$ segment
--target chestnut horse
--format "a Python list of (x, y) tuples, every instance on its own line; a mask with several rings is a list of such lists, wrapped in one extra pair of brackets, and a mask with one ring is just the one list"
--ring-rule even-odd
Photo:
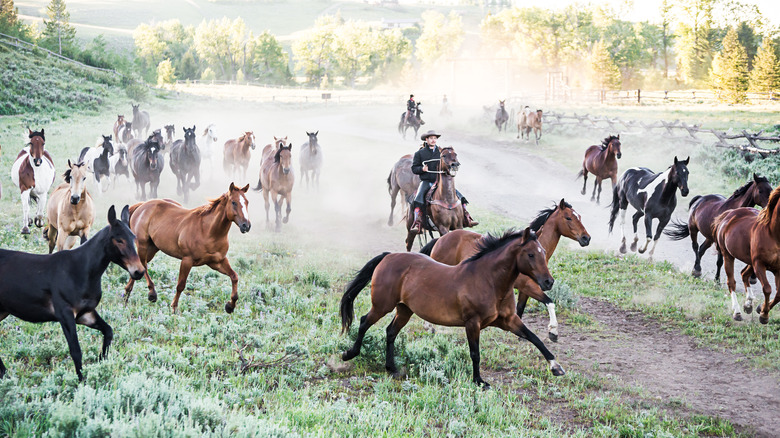
[[(457, 197), (454, 182), (454, 178), (460, 166), (456, 153), (452, 147), (446, 147), (441, 149), (438, 169), (438, 178), (432, 193), (426, 197), (430, 196), (430, 200), (426, 204), (429, 216), (439, 234), (443, 236), (449, 231), (463, 228), (463, 208), (461, 200)], [(407, 216), (407, 227), (406, 250), (410, 251), (417, 233), (411, 231), (414, 218), (413, 210), (409, 209)], [(423, 230), (431, 230), (428, 220), (423, 220)]]
[[(248, 201), (246, 195), (249, 185), (239, 189), (231, 182), (228, 192), (202, 206), (192, 209), (185, 209), (177, 202), (167, 199), (156, 199), (133, 205), (130, 209), (130, 226), (138, 238), (138, 253), (144, 270), (158, 251), (181, 260), (175, 296), (171, 304), (172, 312), (177, 312), (179, 298), (186, 285), (187, 278), (192, 267), (205, 265), (229, 277), (232, 283), (231, 300), (225, 304), (225, 312), (233, 313), (238, 297), (237, 291), (238, 277), (226, 257), (229, 248), (228, 233), (232, 223), (236, 223), (242, 233), (249, 232), (251, 225), (248, 215)], [(152, 303), (158, 299), (154, 284), (147, 271), (145, 275), (149, 291), (148, 298)], [(125, 302), (128, 302), (134, 283), (132, 277), (125, 288)]]
[[(267, 227), (270, 227), (269, 210), (270, 206), (269, 197), (273, 200), (275, 209), (275, 232), (281, 232), (281, 223), (288, 223), (291, 207), (291, 193), (295, 180), (291, 155), (292, 144), (286, 145), (287, 137), (279, 138), (274, 137), (274, 143), (266, 145), (262, 152), (261, 168), (258, 184), (254, 190), (262, 190), (266, 213)], [(282, 204), (286, 200), (286, 214), (282, 220), (281, 215)]]
[(583, 186), (581, 194), (585, 196), (588, 173), (592, 173), (595, 177), (593, 192), (591, 200), (600, 203), (600, 196), (602, 189), (602, 181), (607, 178), (611, 179), (613, 190), (616, 184), (618, 173), (617, 159), (622, 158), (620, 137), (611, 135), (602, 141), (602, 145), (595, 145), (591, 146), (586, 149), (581, 171), (577, 174), (577, 178), (583, 177)]
[(506, 126), (509, 119), (509, 116), (505, 108), (505, 100), (499, 100), (499, 108), (497, 109), (494, 122), (498, 129), (500, 134), (503, 126), (504, 132), (506, 132)]
[[(715, 241), (712, 225), (716, 217), (728, 210), (741, 207), (751, 207), (757, 205), (766, 207), (772, 187), (768, 179), (754, 174), (753, 179), (738, 189), (727, 199), (723, 195), (713, 194), (702, 196), (694, 196), (689, 205), (689, 218), (687, 223), (672, 221), (671, 229), (663, 232), (673, 240), (681, 240), (690, 236), (695, 259), (692, 275), (696, 277), (701, 277), (701, 259), (706, 251)], [(719, 282), (721, 267), (724, 259), (718, 251), (717, 266), (715, 280)], [(700, 247), (697, 242), (699, 232), (706, 239)]]
[(119, 135), (119, 129), (124, 126), (125, 122), (124, 117), (124, 115), (118, 115), (117, 118), (113, 126), (113, 136), (118, 142), (120, 138)]
[(542, 135), (542, 121), (543, 113), (541, 109), (537, 109), (534, 113), (527, 105), (520, 112), (518, 119), (518, 134), (517, 138), (521, 139), (525, 137), (526, 141), (530, 141), (530, 133), (533, 129), (535, 136), (535, 142), (537, 146)]
[(420, 253), (384, 253), (370, 260), (347, 286), (340, 303), (342, 333), (350, 328), (354, 317), (354, 300), (370, 280), (372, 305), (370, 311), (362, 317), (354, 345), (342, 354), (342, 360), (350, 360), (359, 354), (366, 331), (381, 318), (395, 308), (396, 314), (387, 329), (386, 370), (394, 375), (398, 375), (394, 357), (394, 344), (397, 335), (415, 313), (428, 322), (446, 326), (465, 327), (473, 368), (473, 382), (479, 385), (490, 386), (481, 378), (479, 367), (480, 360), (479, 339), (481, 330), (489, 326), (501, 328), (529, 341), (536, 346), (548, 362), (554, 375), (563, 375), (564, 371), (540, 339), (527, 328), (516, 313), (512, 284), (520, 273), (529, 276), (545, 290), (550, 290), (554, 281), (548, 270), (543, 248), (533, 232), (528, 228), (521, 232), (508, 231), (501, 237), (487, 236), (480, 245), (478, 252), (457, 266), (444, 265)]
[[(530, 229), (536, 232), (540, 243), (545, 250), (547, 261), (551, 258), (556, 248), (561, 236), (577, 241), (582, 247), (588, 246), (591, 238), (581, 221), (581, 216), (574, 210), (570, 204), (562, 200), (552, 208), (540, 211), (536, 218), (530, 224)], [(461, 229), (453, 231), (428, 243), (420, 252), (430, 256), (435, 260), (448, 265), (456, 265), (476, 253), (485, 236), (475, 232)], [(555, 309), (555, 304), (530, 277), (520, 273), (514, 283), (513, 288), (519, 291), (517, 306), (517, 315), (522, 318), (527, 301), (529, 297), (536, 299), (545, 305), (549, 313), (548, 336), (553, 342), (557, 342), (558, 336), (558, 327)]]
[(55, 167), (52, 158), (45, 149), (45, 137), (44, 128), (39, 131), (28, 130), (30, 143), (20, 151), (11, 168), (11, 180), (20, 189), (23, 214), (21, 234), (30, 234), (29, 227), (34, 221), (29, 218), (30, 199), (36, 200), (37, 208), (34, 224), (38, 227), (44, 227), (44, 211), (47, 203), (48, 191), (55, 179)]
[(240, 169), (242, 173), (241, 178), (242, 181), (246, 179), (246, 174), (250, 159), (251, 153), (250, 149), (254, 150), (256, 146), (254, 132), (248, 131), (237, 139), (230, 139), (224, 144), (223, 155), (223, 168), (226, 173), (238, 178), (238, 172)]
[(419, 176), (415, 174), (411, 171), (412, 161), (412, 155), (408, 154), (401, 157), (394, 165), (389, 174), (387, 179), (388, 189), (391, 199), (391, 209), (388, 221), (388, 226), (393, 226), (393, 213), (396, 202), (396, 197), (400, 191), (406, 204), (411, 204), (421, 181)]
[(73, 164), (68, 159), (68, 168), (64, 175), (65, 183), (59, 185), (52, 194), (50, 200), (47, 211), (48, 225), (44, 232), (44, 236), (49, 242), (49, 253), (53, 252), (55, 245), (58, 251), (70, 249), (74, 247), (77, 241), (76, 237), (80, 238), (80, 243), (83, 244), (87, 239), (96, 214), (92, 198), (86, 188), (87, 166), (83, 163)]

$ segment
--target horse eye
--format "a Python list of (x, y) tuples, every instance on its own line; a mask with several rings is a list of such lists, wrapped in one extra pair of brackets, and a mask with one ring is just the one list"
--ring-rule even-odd
[(529, 253), (529, 258), (534, 258), (534, 253)]
[(571, 221), (572, 220), (571, 217), (566, 217), (564, 218), (568, 221)]
[(238, 205), (237, 204), (235, 201), (232, 201), (232, 204), (234, 207)]

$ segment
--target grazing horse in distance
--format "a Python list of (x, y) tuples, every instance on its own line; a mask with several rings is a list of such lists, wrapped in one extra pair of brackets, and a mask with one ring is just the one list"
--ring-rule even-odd
[[(687, 223), (672, 221), (671, 229), (663, 232), (673, 240), (681, 240), (690, 236), (695, 259), (692, 276), (701, 277), (701, 259), (706, 251), (715, 241), (713, 226), (715, 219), (724, 212), (735, 208), (759, 206), (764, 207), (766, 206), (773, 188), (768, 179), (754, 174), (752, 180), (734, 191), (728, 199), (719, 194), (697, 195), (689, 202), (689, 217)], [(719, 283), (721, 267), (723, 263), (723, 256), (718, 251), (717, 266), (715, 280)], [(700, 232), (705, 240), (699, 247), (698, 238)]]
[(309, 186), (309, 173), (311, 173), (311, 182), (315, 187), (319, 188), (319, 179), (323, 161), (322, 150), (317, 137), (319, 131), (311, 133), (307, 131), (308, 141), (301, 146), (300, 166), (302, 183), (305, 175), (307, 189)]
[(113, 126), (113, 137), (119, 141), (119, 129), (124, 126), (125, 122), (124, 115), (118, 115), (117, 118)]
[(48, 225), (44, 232), (44, 236), (48, 241), (50, 255), (56, 246), (58, 251), (72, 249), (79, 240), (82, 245), (86, 241), (96, 216), (92, 198), (87, 189), (85, 181), (88, 172), (84, 163), (73, 164), (68, 159), (68, 168), (64, 175), (65, 183), (59, 185), (51, 195), (47, 213)]
[[(179, 298), (186, 285), (187, 278), (192, 267), (205, 265), (229, 277), (232, 284), (231, 300), (225, 304), (225, 312), (233, 313), (238, 297), (237, 291), (238, 277), (226, 257), (229, 248), (228, 233), (233, 222), (237, 225), (242, 234), (250, 230), (251, 225), (248, 215), (248, 200), (246, 196), (249, 185), (238, 189), (232, 182), (227, 192), (203, 205), (192, 209), (183, 208), (179, 203), (166, 199), (156, 199), (133, 205), (130, 209), (130, 226), (138, 238), (138, 250), (141, 265), (145, 268), (158, 251), (181, 260), (175, 296), (171, 304), (172, 312), (177, 312)], [(148, 300), (156, 303), (157, 297), (155, 287), (147, 271), (145, 275), (149, 289)], [(125, 303), (129, 298), (135, 281), (139, 276), (130, 279), (125, 288)]]
[[(627, 208), (629, 204), (636, 209), (632, 222), (635, 235), (630, 249), (636, 252), (638, 239), (637, 228), (638, 220), (644, 216), (645, 227), (647, 240), (643, 247), (639, 249), (639, 253), (644, 253), (647, 249), (649, 242), (653, 239), (653, 246), (649, 253), (651, 257), (663, 230), (669, 221), (677, 203), (676, 192), (678, 187), (683, 197), (687, 196), (689, 191), (687, 181), (689, 172), (687, 166), (689, 162), (689, 157), (680, 162), (675, 155), (673, 164), (663, 173), (654, 173), (648, 168), (631, 168), (623, 173), (613, 191), (613, 197), (609, 222), (609, 231), (612, 231), (618, 210), (622, 210), (621, 217), (621, 225), (622, 243), (620, 249), (621, 254), (626, 252), (626, 239), (623, 227)], [(654, 237), (652, 233), (652, 220), (657, 218), (659, 222)]]
[(242, 136), (237, 139), (230, 139), (224, 144), (223, 157), (223, 168), (226, 173), (238, 177), (239, 169), (241, 172), (241, 180), (246, 180), (246, 174), (251, 155), (250, 149), (254, 150), (256, 146), (255, 141), (255, 137), (252, 131), (246, 131)]
[[(150, 128), (150, 117), (148, 112), (139, 110), (140, 105), (131, 104), (133, 111), (132, 129), (135, 131), (135, 138), (141, 138), (146, 137)], [(144, 131), (143, 136), (141, 133), (142, 129)]]
[(517, 126), (518, 128), (518, 138), (522, 139), (525, 136), (526, 141), (530, 141), (530, 133), (533, 129), (535, 136), (535, 142), (537, 146), (542, 135), (542, 127), (543, 113), (541, 109), (537, 109), (534, 113), (527, 105), (520, 112)]
[(497, 127), (500, 134), (503, 126), (504, 132), (506, 132), (506, 126), (509, 119), (509, 116), (505, 108), (505, 100), (499, 100), (499, 107), (496, 112), (495, 119), (495, 124)]
[(617, 160), (622, 157), (620, 137), (611, 135), (602, 141), (602, 145), (592, 145), (586, 149), (582, 166), (582, 170), (577, 174), (577, 178), (582, 177), (584, 178), (581, 194), (585, 196), (588, 173), (592, 173), (595, 178), (591, 201), (595, 200), (598, 205), (600, 202), (600, 195), (602, 188), (602, 180), (609, 178), (612, 182), (612, 188), (614, 189), (617, 179)]
[(189, 191), (197, 189), (200, 184), (200, 165), (201, 161), (200, 152), (196, 143), (195, 125), (191, 128), (183, 128), (185, 133), (184, 140), (176, 140), (170, 148), (170, 163), (171, 169), (177, 178), (177, 194), (183, 194), (184, 202), (188, 202)]
[(421, 114), (424, 112), (420, 109), (421, 102), (417, 102), (415, 105), (415, 110), (412, 116), (408, 118), (408, 121), (406, 116), (407, 112), (405, 111), (401, 114), (401, 118), (398, 127), (398, 131), (402, 136), (405, 141), (407, 129), (411, 128), (414, 129), (415, 135), (414, 137), (416, 138), (420, 127), (424, 123), (421, 118)]
[[(160, 152), (160, 144), (157, 136), (154, 134), (144, 142), (133, 147), (132, 149), (131, 169), (136, 183), (137, 189), (136, 197), (140, 196), (140, 200), (146, 200), (145, 184), (149, 182), (151, 198), (157, 198), (157, 190), (160, 180), (160, 176), (164, 167), (164, 157)], [(159, 134), (159, 130), (154, 131)]]
[(45, 150), (45, 137), (44, 128), (39, 131), (28, 130), (29, 144), (20, 151), (11, 168), (11, 180), (20, 190), (23, 213), (21, 234), (30, 234), (29, 227), (34, 221), (29, 218), (30, 199), (36, 200), (37, 208), (34, 224), (41, 228), (44, 224), (44, 215), (49, 189), (55, 180), (55, 168), (53, 160), (48, 151)]
[(108, 136), (102, 136), (98, 139), (95, 147), (86, 147), (81, 150), (77, 161), (80, 163), (85, 163), (87, 172), (92, 173), (96, 189), (96, 195), (106, 191), (108, 187), (110, 172), (110, 156), (114, 153), (114, 149), (111, 135)]
[(525, 326), (516, 312), (512, 284), (520, 273), (529, 276), (544, 290), (550, 290), (554, 281), (548, 269), (543, 249), (533, 231), (526, 229), (520, 232), (508, 231), (501, 237), (487, 236), (480, 245), (478, 252), (458, 265), (450, 266), (435, 261), (429, 257), (418, 253), (383, 253), (369, 261), (348, 285), (341, 300), (340, 311), (343, 333), (349, 330), (354, 317), (354, 299), (371, 281), (371, 310), (362, 317), (354, 345), (342, 354), (343, 361), (351, 360), (359, 354), (366, 331), (395, 308), (396, 312), (387, 331), (386, 370), (394, 376), (398, 373), (394, 358), (394, 347), (396, 336), (414, 314), (431, 323), (454, 327), (465, 327), (472, 363), (472, 379), (476, 385), (489, 386), (480, 376), (480, 356), (479, 339), (481, 330), (490, 326), (501, 328), (529, 341), (540, 351), (549, 364), (554, 376), (566, 374), (541, 340)]
[[(102, 297), (101, 279), (109, 264), (114, 263), (127, 271), (131, 278), (140, 279), (145, 273), (135, 249), (135, 237), (128, 227), (128, 207), (122, 209), (121, 220), (117, 219), (115, 209), (111, 206), (108, 212), (108, 225), (82, 245), (72, 251), (63, 251), (48, 255), (41, 255), (0, 249), (0, 312), (0, 320), (10, 315), (32, 323), (59, 322), (63, 330), (79, 380), (83, 381), (82, 366), (82, 352), (77, 335), (77, 323), (99, 331), (104, 335), (99, 359), (105, 359), (113, 337), (113, 330), (97, 313), (96, 308)], [(0, 359), (0, 379), (8, 371)]]
[(396, 202), (397, 193), (401, 192), (406, 205), (411, 204), (421, 181), (419, 176), (415, 174), (411, 171), (413, 157), (410, 153), (401, 157), (394, 165), (389, 174), (387, 179), (388, 189), (391, 199), (391, 209), (388, 221), (388, 226), (393, 226), (393, 213)]
[[(269, 210), (270, 206), (269, 197), (273, 200), (275, 209), (275, 232), (281, 232), (281, 223), (288, 223), (291, 207), (291, 194), (295, 179), (292, 164), (291, 150), (293, 144), (285, 145), (288, 137), (280, 138), (274, 137), (274, 143), (265, 146), (262, 152), (262, 157), (260, 175), (257, 187), (253, 190), (262, 190), (266, 212), (267, 226), (270, 227)], [(281, 218), (282, 203), (286, 201), (286, 211), (285, 218)]]

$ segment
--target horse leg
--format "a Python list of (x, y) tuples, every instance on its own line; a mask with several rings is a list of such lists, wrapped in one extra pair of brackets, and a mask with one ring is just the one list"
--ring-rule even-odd
[(361, 317), (360, 324), (355, 342), (350, 349), (342, 353), (342, 360), (347, 361), (352, 359), (359, 354), (366, 331), (381, 318), (389, 312), (389, 310), (383, 313), (374, 309), (372, 304), (372, 307), (367, 314)]
[[(762, 324), (768, 324), (768, 315), (769, 311), (773, 306), (777, 300), (777, 296), (770, 306), (770, 297), (772, 290), (771, 285), (768, 280), (766, 273), (766, 266), (758, 260), (753, 267), (754, 272), (762, 286), (762, 290), (765, 299), (763, 304), (759, 305), (756, 312), (760, 313), (759, 318), (759, 322)], [(777, 283), (777, 276), (776, 281)]]
[(35, 225), (40, 228), (44, 226), (45, 223), (44, 210), (46, 206), (48, 194), (47, 192), (43, 192), (37, 199), (37, 207), (36, 216), (34, 220)]
[[(696, 259), (693, 272), (693, 276), (697, 277), (701, 277), (701, 260), (705, 252), (713, 245), (714, 241), (709, 239), (707, 239), (699, 246), (697, 251), (695, 251), (696, 255)], [(697, 239), (698, 229), (694, 228), (695, 229), (691, 229), (691, 238), (694, 243), (697, 243)], [(720, 268), (722, 264), (722, 257), (718, 251), (718, 257), (719, 261), (718, 268), (716, 275), (716, 279), (719, 280)]]
[[(148, 265), (158, 250), (154, 245), (148, 245), (147, 241), (143, 241), (139, 239), (137, 242), (138, 255), (141, 263), (145, 271), (144, 275), (147, 282), (148, 290), (149, 288), (148, 297), (149, 301), (153, 303), (157, 301), (157, 296), (154, 284), (149, 274)], [(125, 288), (125, 304), (127, 304), (135, 282), (131, 276)]]
[(264, 204), (266, 213), (266, 229), (270, 229), (269, 209), (270, 207), (268, 188), (264, 188), (262, 191), (263, 196), (264, 200)]
[(531, 297), (545, 305), (549, 315), (548, 332), (548, 336), (551, 341), (557, 342), (558, 338), (558, 326), (555, 307), (555, 303), (541, 289), (538, 284), (521, 275), (515, 282), (514, 287), (519, 291), (516, 314), (521, 318), (523, 314), (528, 298)]
[(518, 316), (513, 314), (506, 318), (498, 318), (496, 325), (499, 327), (531, 342), (542, 354), (545, 359), (549, 362), (551, 372), (555, 376), (561, 376), (566, 373), (561, 366), (555, 359), (555, 356), (548, 350), (544, 344), (533, 332), (529, 330)]
[(620, 212), (620, 218), (621, 238), (622, 236), (621, 245), (618, 251), (622, 254), (625, 254), (627, 252), (626, 243), (626, 238), (624, 228), (625, 221), (625, 217), (627, 212), (627, 209), (621, 209)]
[[(283, 223), (288, 223), (291, 210), (291, 192), (287, 192), (284, 198), (286, 202), (286, 212), (285, 216), (283, 220)], [(280, 207), (281, 205), (281, 200), (280, 202)]]
[[(6, 373), (7, 369), (3, 363), (2, 359), (0, 359), (0, 379), (2, 379)], [(1, 321), (7, 317), (10, 313), (8, 312), (0, 312), (0, 321)]]
[(745, 301), (743, 305), (743, 310), (748, 314), (752, 313), (754, 301), (753, 297), (752, 288), (750, 284), (750, 278), (753, 273), (752, 269), (750, 265), (746, 265), (741, 272), (741, 276), (745, 290)]
[(391, 208), (390, 215), (388, 221), (388, 226), (392, 226), (393, 224), (393, 216), (394, 208), (396, 204), (396, 199), (397, 195), (400, 190), (400, 186), (394, 186), (390, 188), (391, 205), (390, 203)]
[(31, 223), (29, 216), (29, 212), (30, 194), (32, 189), (29, 189), (21, 192), (21, 198), (23, 214), (23, 226), (20, 234), (30, 234), (29, 227)]
[[(594, 183), (592, 195), (590, 200), (591, 202), (596, 201), (596, 197), (597, 189), (598, 189), (601, 182), (601, 178), (597, 175), (594, 174)], [(600, 189), (599, 191), (599, 197), (600, 195)]]
[(586, 188), (588, 173), (587, 169), (583, 166), (583, 170), (582, 172), (584, 181), (583, 182), (583, 187), (581, 191), (581, 194), (584, 195), (586, 194)]
[(386, 346), (386, 370), (394, 377), (398, 377), (399, 375), (394, 358), (394, 344), (397, 336), (401, 329), (407, 324), (413, 313), (405, 304), (398, 304), (396, 307), (396, 314), (395, 316), (386, 330), (387, 337)]
[(81, 315), (75, 320), (76, 324), (80, 324), (99, 331), (103, 334), (103, 341), (101, 350), (100, 359), (105, 359), (110, 345), (113, 338), (113, 329), (101, 318), (97, 312), (94, 309)]
[(491, 386), (481, 378), (479, 367), (480, 363), (480, 356), (479, 343), (480, 331), (481, 329), (478, 317), (475, 317), (466, 322), (465, 327), (466, 333), (473, 370), (473, 382), (479, 386), (482, 386), (486, 389)]
[[(649, 257), (652, 259), (653, 254), (657, 244), (664, 229), (668, 223), (671, 218), (671, 214), (668, 218), (659, 218), (659, 222), (657, 227), (656, 232), (653, 238), (653, 245), (649, 253)], [(652, 222), (652, 217), (648, 222), (647, 218), (651, 216), (646, 216), (646, 224)], [(648, 228), (648, 233), (650, 230)]]
[(233, 312), (238, 298), (237, 287), (238, 281), (238, 277), (236, 273), (231, 267), (228, 259), (224, 258), (221, 262), (209, 264), (208, 266), (217, 271), (229, 277), (231, 281), (232, 288), (230, 302), (225, 303), (225, 310), (228, 314)]
[(82, 352), (78, 340), (75, 318), (74, 319), (73, 309), (69, 308), (58, 309), (57, 314), (57, 318), (62, 328), (68, 344), (70, 354), (74, 363), (74, 364), (79, 381), (83, 381), (84, 379), (82, 372)]
[(46, 234), (48, 242), (49, 250), (49, 254), (51, 254), (55, 247), (58, 236), (58, 230), (53, 224), (49, 224), (46, 230)]
[(281, 229), (281, 208), (282, 198), (278, 193), (274, 193), (273, 196), (275, 212), (275, 231), (280, 233)]
[(599, 177), (597, 179), (598, 189), (598, 194), (597, 192), (596, 202), (598, 206), (600, 203), (600, 196), (602, 189), (602, 185), (603, 179)]
[(175, 296), (171, 304), (172, 312), (177, 313), (178, 306), (178, 302), (181, 294), (185, 287), (188, 276), (193, 265), (193, 260), (188, 257), (184, 257), (181, 261)]
[(735, 293), (736, 283), (734, 276), (734, 258), (729, 254), (724, 255), (724, 266), (727, 277), (727, 287), (732, 301), (733, 319), (740, 322), (742, 319), (741, 313), (739, 309), (739, 304)]
[[(632, 244), (630, 248), (632, 252), (637, 252), (638, 232), (638, 220), (644, 216), (644, 212), (638, 211), (632, 216), (632, 220), (634, 235), (634, 239)], [(650, 238), (648, 231), (648, 242)], [(646, 223), (646, 227), (648, 226)]]

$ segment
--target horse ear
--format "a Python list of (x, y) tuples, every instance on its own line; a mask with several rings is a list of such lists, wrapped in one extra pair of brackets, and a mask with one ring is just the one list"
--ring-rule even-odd
[(566, 205), (565, 198), (560, 199), (559, 208), (564, 208)]
[(72, 166), (72, 164), (70, 159), (68, 159), (68, 168), (71, 168)]
[(759, 182), (759, 178), (757, 174), (755, 173), (753, 173), (753, 179), (755, 182)]
[(687, 166), (688, 165), (690, 160), (690, 156), (689, 155), (683, 163)]
[(677, 165), (679, 161), (678, 160), (676, 156), (674, 158), (674, 164)]
[(63, 175), (64, 179), (66, 183), (70, 183), (71, 179), (71, 168), (69, 167), (65, 172)]
[(108, 211), (108, 223), (113, 226), (116, 222), (116, 214), (114, 205), (111, 205), (111, 206)]
[(230, 192), (238, 190), (236, 186), (235, 186), (233, 182), (232, 181), (229, 187), (229, 190)]
[(122, 222), (123, 222), (129, 226), (130, 215), (129, 210), (129, 206), (125, 205), (121, 213), (121, 218)]
[(249, 191), (248, 190), (250, 186), (248, 183), (246, 186), (240, 189), (241, 191), (245, 193)]
[(314, 134), (315, 138), (318, 134), (319, 130), (315, 132)]

